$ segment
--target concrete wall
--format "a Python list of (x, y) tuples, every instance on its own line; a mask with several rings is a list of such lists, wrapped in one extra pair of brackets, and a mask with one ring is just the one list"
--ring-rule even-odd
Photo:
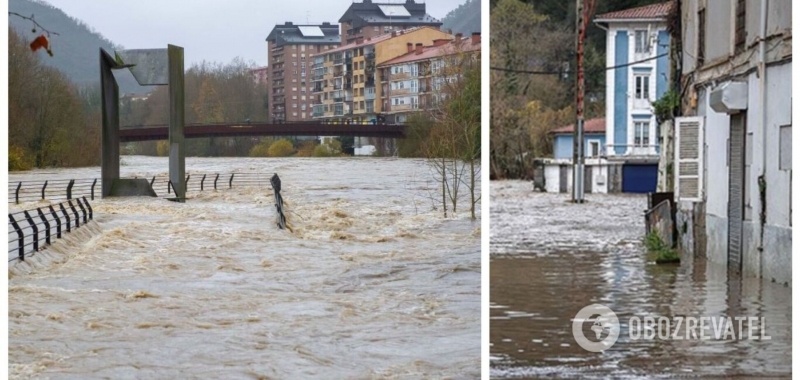
[[(748, 84), (748, 104), (746, 128), (746, 162), (750, 162), (750, 173), (745, 179), (745, 208), (749, 210), (744, 225), (743, 248), (743, 272), (748, 275), (760, 276), (783, 283), (791, 283), (791, 170), (787, 168), (781, 169), (779, 163), (780, 141), (780, 126), (791, 125), (791, 63), (767, 68), (767, 94), (766, 125), (761, 123), (759, 78), (755, 72), (743, 78)], [(715, 112), (708, 104), (709, 88), (698, 90), (699, 103), (698, 114), (705, 117), (705, 157), (704, 180), (706, 207), (707, 258), (713, 262), (727, 263), (728, 197), (728, 143), (730, 127), (730, 115)], [(766, 224), (764, 228), (764, 250), (759, 252), (760, 230), (759, 215), (762, 210), (758, 179), (764, 169), (766, 181)]]
[[(546, 192), (559, 193), (561, 188), (560, 175), (560, 167), (567, 164), (567, 193), (572, 192), (572, 167), (571, 160), (550, 160), (544, 164), (545, 186)], [(608, 193), (609, 184), (608, 163), (603, 159), (586, 159), (586, 167), (592, 167), (592, 184), (591, 193)]]

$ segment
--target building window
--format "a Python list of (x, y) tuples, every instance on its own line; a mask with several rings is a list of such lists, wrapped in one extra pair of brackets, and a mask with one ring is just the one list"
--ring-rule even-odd
[(792, 148), (791, 144), (792, 140), (792, 136), (791, 125), (787, 125), (779, 127), (779, 170), (792, 170)]
[(635, 75), (635, 98), (638, 99), (645, 99), (645, 100), (649, 99), (649, 89), (650, 75)]
[(600, 145), (599, 141), (590, 141), (589, 144), (589, 149), (588, 156), (591, 157), (599, 157), (600, 155)]
[(746, 42), (746, 30), (745, 26), (746, 22), (746, 4), (745, 0), (738, 0), (736, 6), (735, 33), (735, 51), (738, 52), (744, 50)]
[(650, 122), (634, 122), (635, 134), (635, 147), (645, 147), (649, 145), (649, 130)]
[(636, 30), (635, 33), (635, 53), (647, 53), (650, 51), (649, 40), (647, 31), (643, 30)]

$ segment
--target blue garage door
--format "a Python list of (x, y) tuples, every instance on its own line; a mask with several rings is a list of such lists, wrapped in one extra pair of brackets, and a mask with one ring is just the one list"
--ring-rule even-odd
[(628, 193), (644, 193), (655, 192), (657, 183), (657, 176), (658, 168), (657, 164), (652, 164), (648, 165), (623, 165), (622, 186), (622, 191)]

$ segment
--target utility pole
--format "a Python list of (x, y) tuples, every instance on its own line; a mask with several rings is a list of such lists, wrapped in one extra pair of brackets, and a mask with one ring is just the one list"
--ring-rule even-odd
[[(584, 61), (584, 42), (589, 19), (593, 14), (596, 2), (595, 0), (576, 0), (576, 114), (576, 121), (573, 136), (573, 173), (572, 202), (577, 203), (584, 203), (584, 197), (585, 151), (584, 142), (584, 100), (585, 96)], [(586, 1), (588, 7), (584, 8), (584, 1)]]
[(576, 121), (573, 133), (573, 166), (572, 203), (583, 203), (584, 199), (584, 150), (583, 146), (584, 134), (584, 118), (583, 114), (584, 102), (583, 44), (585, 28), (583, 6), (583, 0), (576, 0), (576, 70), (577, 74), (576, 81)]

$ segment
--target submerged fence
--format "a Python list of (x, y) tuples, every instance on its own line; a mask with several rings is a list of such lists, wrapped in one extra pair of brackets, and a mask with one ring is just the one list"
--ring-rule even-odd
[[(100, 179), (93, 178), (91, 179), (60, 179), (41, 181), (9, 181), (8, 188), (9, 194), (7, 203), (16, 203), (35, 202), (41, 200), (58, 201), (74, 199), (80, 197), (87, 197), (92, 200), (100, 196)], [(186, 194), (202, 191), (254, 186), (266, 186), (270, 185), (271, 174), (263, 173), (191, 173), (186, 176)], [(130, 178), (144, 178), (149, 181), (153, 189), (159, 197), (167, 197), (174, 193), (171, 183), (167, 174), (146, 177), (142, 176)]]
[(9, 262), (16, 260), (24, 261), (26, 256), (36, 252), (60, 238), (66, 233), (78, 228), (93, 219), (93, 210), (87, 199), (83, 197), (57, 204), (39, 208), (9, 213), (9, 256), (16, 255), (10, 258)]
[(278, 222), (277, 224), (280, 229), (286, 229), (286, 219), (283, 210), (283, 201), (282, 197), (280, 193), (281, 187), (281, 182), (276, 172), (271, 178), (270, 181), (274, 192), (275, 204), (277, 210), (278, 218)]

